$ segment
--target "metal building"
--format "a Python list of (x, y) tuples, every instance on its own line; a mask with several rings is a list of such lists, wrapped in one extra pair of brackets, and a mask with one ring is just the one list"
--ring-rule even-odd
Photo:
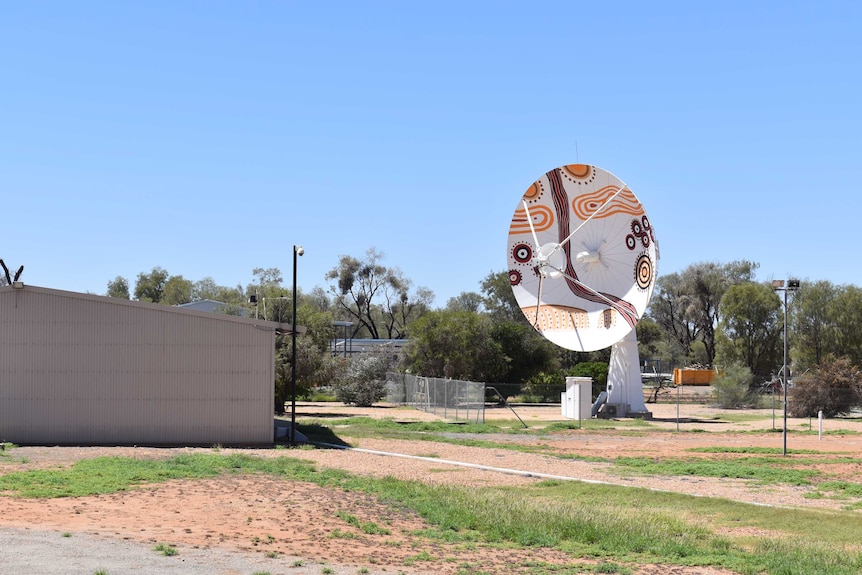
[(158, 445), (269, 444), (273, 443), (274, 343), (276, 330), (287, 327), (276, 323), (92, 295), (22, 285), (16, 281), (15, 285), (0, 287), (0, 440), (21, 444), (137, 444)]

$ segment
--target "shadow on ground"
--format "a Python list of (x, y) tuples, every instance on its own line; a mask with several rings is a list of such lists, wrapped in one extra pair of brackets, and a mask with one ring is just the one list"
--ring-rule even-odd
[(395, 411), (399, 409), (399, 406), (384, 406), (376, 405), (367, 409), (373, 410), (375, 413), (372, 415), (362, 412), (355, 413), (348, 411), (349, 407), (344, 411), (316, 411), (305, 409), (297, 412), (296, 418), (305, 417), (327, 419), (344, 419), (354, 417), (370, 417), (387, 416), (387, 411)]
[(676, 422), (688, 424), (717, 424), (728, 423), (724, 421), (713, 419), (705, 419), (686, 417), (682, 417), (678, 418), (674, 417), (664, 417), (666, 418), (653, 417), (649, 421), (668, 423), (676, 423)]
[[(298, 424), (296, 429), (307, 437), (308, 442), (319, 444), (326, 444), (341, 447), (350, 447), (350, 445), (339, 437), (329, 428), (325, 426), (316, 424)], [(326, 447), (318, 445), (318, 447)]]

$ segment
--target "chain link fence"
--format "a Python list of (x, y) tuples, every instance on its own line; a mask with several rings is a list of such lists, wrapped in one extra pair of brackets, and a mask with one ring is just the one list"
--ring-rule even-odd
[(485, 423), (485, 383), (430, 377), (425, 377), (399, 373), (389, 373), (386, 380), (387, 402), (408, 406), (443, 417), (444, 419), (474, 423)]

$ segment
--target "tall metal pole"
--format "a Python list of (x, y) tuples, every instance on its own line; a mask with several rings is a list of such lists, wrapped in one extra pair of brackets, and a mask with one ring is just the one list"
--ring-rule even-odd
[(295, 436), (296, 414), (296, 326), (297, 304), (297, 257), (304, 254), (304, 250), (301, 245), (293, 245), (293, 292), (291, 337), (292, 345), (291, 374), (291, 416), (290, 439), (290, 446), (296, 446)]
[(788, 390), (788, 379), (787, 375), (788, 369), (788, 352), (787, 329), (787, 287), (784, 288), (784, 341), (783, 375), (784, 406), (783, 423), (783, 455), (787, 456), (787, 410), (788, 404), (787, 400)]
[(787, 456), (787, 422), (788, 400), (789, 383), (788, 378), (789, 371), (788, 362), (788, 340), (787, 336), (788, 324), (788, 301), (787, 297), (788, 291), (794, 291), (800, 288), (800, 282), (796, 279), (789, 279), (785, 285), (785, 280), (774, 280), (771, 285), (775, 291), (783, 291), (784, 299), (783, 356), (782, 376), (781, 378), (784, 395), (783, 408), (783, 455)]

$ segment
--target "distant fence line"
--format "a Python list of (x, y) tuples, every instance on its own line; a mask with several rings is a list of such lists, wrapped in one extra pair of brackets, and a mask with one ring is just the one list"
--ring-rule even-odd
[(391, 403), (408, 406), (452, 420), (476, 423), (485, 423), (485, 383), (432, 377), (427, 377), (398, 373), (388, 373), (386, 382), (387, 396), (386, 400)]

